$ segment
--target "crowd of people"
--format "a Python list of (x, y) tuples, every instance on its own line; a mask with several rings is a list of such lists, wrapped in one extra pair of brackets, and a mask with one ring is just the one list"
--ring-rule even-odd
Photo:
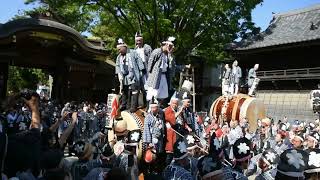
[[(254, 178), (258, 180), (285, 179), (320, 179), (320, 158), (319, 141), (320, 125), (319, 120), (308, 123), (301, 121), (290, 122), (285, 118), (281, 120), (275, 120), (271, 118), (257, 119), (258, 125), (256, 131), (249, 131), (251, 124), (245, 120), (225, 120), (194, 112), (191, 103), (191, 97), (188, 92), (170, 93), (172, 89), (170, 79), (176, 68), (172, 55), (174, 37), (171, 37), (161, 43), (161, 48), (152, 50), (150, 46), (144, 44), (142, 36), (136, 33), (136, 49), (129, 49), (122, 39), (118, 39), (118, 46), (119, 54), (116, 60), (116, 74), (120, 84), (121, 104), (119, 109), (132, 114), (136, 113), (138, 109), (143, 110), (139, 128), (131, 130), (130, 125), (124, 117), (112, 114), (107, 104), (84, 102), (80, 103), (72, 102), (61, 104), (47, 100), (41, 100), (35, 92), (27, 90), (8, 98), (4, 104), (0, 119), (0, 166), (2, 179), (12, 179), (31, 180), (35, 179), (52, 180), (72, 179), (76, 180), (127, 179), (144, 179), (191, 180), (200, 179), (207, 180), (224, 179), (229, 180)], [(143, 94), (143, 107), (138, 107), (139, 92)], [(255, 66), (252, 71), (252, 81), (256, 76), (255, 71), (259, 67)], [(235, 62), (234, 74), (240, 71)], [(232, 75), (232, 80), (239, 76)], [(234, 92), (228, 96), (238, 94)]]
[[(252, 134), (248, 130), (249, 123), (245, 121), (233, 121), (220, 123), (215, 119), (199, 116), (190, 109), (190, 96), (183, 96), (182, 100), (173, 95), (167, 108), (161, 109), (156, 99), (152, 99), (150, 103), (150, 110), (145, 116), (144, 126), (143, 130), (125, 130), (121, 132), (114, 128), (116, 136), (114, 141), (108, 140), (108, 129), (106, 124), (108, 121), (107, 104), (92, 104), (85, 102), (79, 104), (67, 103), (63, 106), (50, 101), (40, 101), (36, 95), (32, 95), (29, 100), (19, 96), (15, 103), (8, 103), (1, 115), (0, 136), (2, 178), (35, 179), (137, 179), (142, 177), (156, 179), (247, 179), (251, 177), (258, 179), (319, 179), (320, 163), (319, 137), (320, 127), (319, 120), (307, 123), (297, 120), (289, 123), (286, 118), (277, 121), (267, 118), (258, 121), (258, 130)], [(139, 159), (138, 152), (141, 147), (144, 155)], [(140, 146), (142, 141), (144, 148)]]

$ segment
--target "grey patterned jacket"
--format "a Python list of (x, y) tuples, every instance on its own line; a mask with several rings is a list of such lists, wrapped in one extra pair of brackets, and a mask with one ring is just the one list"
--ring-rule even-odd
[[(147, 143), (151, 143), (156, 146), (155, 147), (156, 151), (160, 153), (164, 150), (165, 142), (164, 143), (166, 129), (165, 128), (164, 117), (164, 113), (161, 111), (159, 111), (159, 113), (157, 117), (156, 117), (150, 113), (149, 112), (144, 121), (143, 140), (144, 143), (149, 144)], [(156, 141), (155, 143), (155, 139), (157, 139)]]
[(254, 68), (251, 68), (248, 73), (248, 80), (247, 78), (248, 82), (248, 86), (251, 87), (253, 83), (255, 78), (257, 77), (256, 72)]
[[(160, 67), (161, 67), (161, 63), (167, 55), (163, 53), (161, 48), (156, 48), (158, 49), (153, 50), (150, 56), (148, 63), (148, 70), (147, 68), (149, 75), (147, 81), (147, 86), (152, 88), (155, 89), (159, 89), (159, 87), (161, 76), (162, 71)], [(168, 89), (171, 89), (171, 80), (174, 75), (175, 71), (174, 70), (175, 66), (175, 62), (173, 58), (168, 58), (168, 66), (166, 75), (167, 77), (168, 85)]]
[(135, 83), (139, 84), (140, 78), (141, 80), (142, 75), (141, 71), (145, 69), (145, 66), (140, 57), (135, 50), (127, 49), (126, 58), (126, 62), (132, 62), (132, 68), (128, 67), (128, 74), (122, 74), (124, 73), (120, 70), (124, 67), (123, 66), (120, 62), (120, 59), (121, 55), (119, 54), (116, 59), (116, 63), (115, 74), (120, 75), (123, 77), (123, 85), (130, 85)]
[(239, 84), (240, 80), (240, 79), (242, 76), (242, 72), (240, 67), (238, 65), (237, 67), (231, 67), (233, 68), (237, 68), (235, 69), (235, 73), (234, 74), (233, 69), (231, 69), (231, 72), (230, 83)]
[[(148, 67), (148, 63), (150, 56), (152, 52), (152, 49), (150, 45), (146, 44), (144, 44), (143, 49), (144, 47), (145, 62), (145, 64), (144, 62), (146, 69)], [(136, 46), (135, 51), (137, 48)]]
[(244, 175), (244, 174), (238, 172), (229, 167), (224, 167), (223, 170), (223, 174), (224, 180), (247, 180), (249, 179), (245, 176)]

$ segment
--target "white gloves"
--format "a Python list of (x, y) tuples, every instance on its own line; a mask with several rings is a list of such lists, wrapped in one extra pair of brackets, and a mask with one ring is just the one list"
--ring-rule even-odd
[(171, 128), (171, 126), (169, 122), (166, 123), (166, 128), (169, 129)]

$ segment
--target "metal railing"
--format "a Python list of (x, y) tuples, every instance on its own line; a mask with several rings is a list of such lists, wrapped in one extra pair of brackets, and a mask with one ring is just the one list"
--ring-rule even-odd
[(265, 81), (270, 80), (282, 80), (297, 79), (295, 80), (304, 79), (320, 79), (320, 67), (315, 67), (317, 68), (311, 68), (293, 69), (280, 70), (262, 71), (258, 71), (257, 74), (258, 78), (261, 78), (259, 79)]

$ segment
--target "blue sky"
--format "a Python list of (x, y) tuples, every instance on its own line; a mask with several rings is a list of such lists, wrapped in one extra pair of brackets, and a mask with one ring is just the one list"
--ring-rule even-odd
[[(252, 11), (253, 20), (256, 24), (264, 30), (266, 29), (269, 23), (272, 18), (272, 12), (279, 13), (301, 8), (310, 6), (315, 4), (320, 3), (320, 0), (266, 0), (261, 4), (263, 5), (259, 5)], [(19, 10), (27, 9), (31, 9), (36, 5), (26, 5), (24, 4), (24, 0), (0, 0), (2, 1), (2, 3), (0, 7), (0, 23), (4, 23), (11, 19), (13, 16), (19, 12)]]
[(261, 4), (263, 5), (259, 5), (253, 10), (252, 14), (253, 22), (254, 22), (263, 30), (264, 30), (268, 27), (269, 23), (272, 18), (272, 12), (277, 13), (281, 13), (296, 9), (297, 9), (314, 5), (320, 3), (320, 0), (263, 0), (265, 1)]

